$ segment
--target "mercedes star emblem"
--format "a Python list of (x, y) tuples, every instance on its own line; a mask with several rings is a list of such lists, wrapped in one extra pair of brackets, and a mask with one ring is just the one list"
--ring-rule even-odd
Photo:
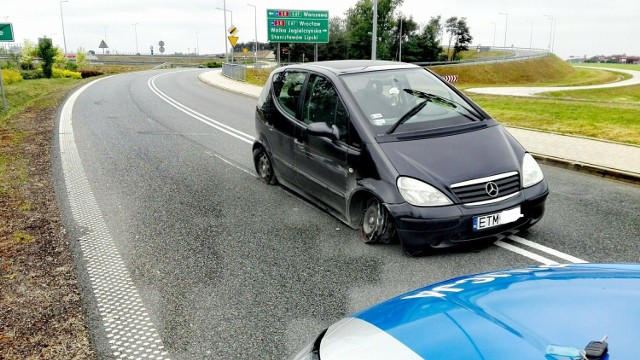
[(489, 182), (485, 185), (485, 189), (487, 193), (490, 197), (496, 197), (499, 193), (499, 189), (498, 185), (493, 182)]

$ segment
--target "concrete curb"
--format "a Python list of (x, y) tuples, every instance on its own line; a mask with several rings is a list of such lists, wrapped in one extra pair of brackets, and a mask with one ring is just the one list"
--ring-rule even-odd
[[(596, 165), (584, 163), (572, 160), (555, 157), (536, 153), (532, 153), (537, 160), (543, 164), (549, 165), (602, 177), (621, 181), (637, 185), (640, 185), (640, 174), (628, 172)], [(229, 85), (225, 85), (215, 81), (203, 75), (207, 73), (201, 73), (199, 76), (200, 81), (214, 87), (227, 91), (257, 99), (259, 97), (249, 92), (241, 91), (236, 87)], [(217, 76), (223, 76), (221, 74)]]
[(633, 173), (611, 168), (564, 159), (541, 154), (531, 153), (541, 164), (543, 164), (557, 167), (589, 174), (601, 177), (625, 182), (637, 185), (640, 185), (640, 174)]

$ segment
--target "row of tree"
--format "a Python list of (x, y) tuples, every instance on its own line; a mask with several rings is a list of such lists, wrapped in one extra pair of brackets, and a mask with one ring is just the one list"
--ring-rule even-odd
[[(405, 0), (378, 0), (377, 33), (378, 37), (376, 58), (386, 60), (400, 60), (410, 62), (422, 62), (452, 60), (458, 59), (460, 52), (468, 49), (472, 39), (466, 18), (450, 17), (443, 22), (441, 16), (431, 17), (427, 25), (421, 26), (412, 17), (396, 12)], [(360, 0), (345, 13), (346, 18), (336, 17), (331, 18), (329, 23), (330, 41), (326, 44), (318, 44), (318, 60), (354, 59), (371, 59), (373, 11), (373, 0)], [(300, 62), (304, 59), (313, 59), (314, 44), (281, 44), (282, 61)], [(255, 47), (251, 42), (236, 45), (237, 49), (247, 48), (251, 50)], [(267, 47), (275, 51), (278, 44), (260, 44), (259, 48)], [(446, 51), (443, 51), (443, 38), (447, 39)]]

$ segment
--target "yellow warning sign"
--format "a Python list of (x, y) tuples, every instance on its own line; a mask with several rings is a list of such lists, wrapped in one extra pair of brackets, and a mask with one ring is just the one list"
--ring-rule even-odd
[(238, 32), (238, 29), (233, 25), (231, 25), (228, 30), (229, 34), (234, 35)]
[(244, 54), (248, 53), (248, 48), (243, 48), (242, 50)]
[(240, 37), (234, 36), (228, 36), (228, 39), (232, 47), (235, 47), (236, 44), (239, 38)]

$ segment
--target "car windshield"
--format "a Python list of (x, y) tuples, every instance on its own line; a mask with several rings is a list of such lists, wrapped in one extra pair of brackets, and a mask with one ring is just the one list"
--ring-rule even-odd
[(482, 120), (482, 116), (476, 113), (467, 102), (444, 84), (437, 78), (423, 69), (416, 68), (363, 73), (344, 75), (342, 79), (357, 102), (375, 135), (383, 135), (394, 132), (422, 131), (460, 125)]

